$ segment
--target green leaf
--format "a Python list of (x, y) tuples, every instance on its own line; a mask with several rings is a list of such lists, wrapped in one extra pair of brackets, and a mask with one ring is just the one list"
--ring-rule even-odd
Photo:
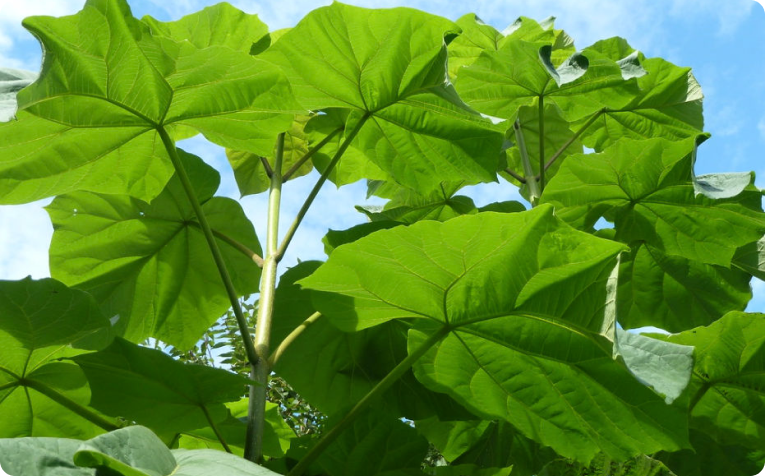
[(690, 430), (690, 439), (694, 450), (684, 450), (672, 453), (660, 453), (654, 457), (660, 460), (676, 474), (684, 476), (717, 476), (723, 474), (727, 476), (752, 476), (759, 473), (765, 464), (765, 459), (759, 454), (740, 446), (723, 446), (717, 443), (702, 431)]
[(82, 444), (83, 441), (59, 438), (2, 438), (0, 442), (0, 471), (4, 471), (13, 476), (50, 476), (52, 469), (56, 471), (56, 476), (96, 476), (96, 470), (88, 468), (82, 468), (75, 465), (72, 460), (73, 455)]
[[(283, 458), (290, 447), (291, 440), (295, 438), (295, 434), (280, 415), (278, 404), (266, 402), (265, 421), (263, 437), (263, 454), (272, 458)], [(226, 404), (230, 412), (228, 418), (216, 425), (233, 453), (239, 456), (243, 456), (246, 438), (246, 423), (248, 408), (248, 398), (235, 402)], [(184, 432), (179, 438), (179, 448), (190, 449), (202, 449), (206, 448), (224, 451), (223, 447), (211, 427), (206, 427)]]
[(308, 109), (341, 108), (352, 109), (345, 131), (350, 131), (361, 119), (366, 121), (356, 139), (356, 146), (381, 169), (403, 185), (424, 191), (434, 189), (440, 181), (466, 180), (471, 183), (495, 180), (496, 156), (502, 141), (501, 135), (491, 123), (466, 106), (447, 82), (445, 46), (458, 31), (458, 26), (447, 20), (412, 9), (369, 10), (336, 3), (310, 13), (261, 56), (280, 65), (288, 76), (299, 101)]
[(471, 466), (478, 471), (485, 471), (490, 474), (492, 469), (501, 473), (500, 469), (511, 467), (514, 476), (532, 476), (537, 474), (546, 463), (558, 457), (552, 450), (541, 446), (518, 433), (509, 423), (502, 421), (448, 421), (440, 422), (434, 419), (416, 422), (416, 428), (426, 436), (452, 467)]
[(381, 211), (377, 211), (372, 207), (367, 208), (356, 206), (357, 210), (365, 214), (373, 222), (384, 221), (392, 221), (404, 224), (409, 224), (424, 220), (445, 221), (458, 216), (477, 213), (477, 209), (471, 198), (464, 196), (456, 195), (456, 193), (464, 184), (460, 182), (454, 183), (446, 183), (442, 182), (437, 189), (423, 195), (412, 190), (400, 187)]
[(669, 342), (695, 346), (696, 350), (690, 414), (691, 426), (723, 445), (741, 445), (754, 449), (759, 449), (765, 446), (765, 366), (765, 315), (730, 312), (709, 326), (695, 329), (666, 337)]
[(600, 154), (576, 156), (568, 159), (544, 191), (542, 202), (555, 203), (560, 217), (580, 227), (589, 228), (602, 216), (614, 222), (617, 240), (627, 243), (639, 241), (658, 249), (666, 255), (681, 257), (701, 263), (728, 267), (738, 247), (760, 240), (765, 232), (765, 216), (761, 211), (759, 190), (747, 190), (732, 198), (716, 200), (696, 194), (691, 179), (692, 154), (695, 144), (695, 137), (678, 143), (659, 138), (639, 141), (623, 139)]
[(623, 246), (573, 230), (555, 218), (551, 207), (542, 206), (523, 213), (470, 215), (440, 223), (429, 221), (379, 232), (335, 250), (328, 262), (299, 284), (317, 291), (312, 298), (318, 310), (342, 330), (361, 330), (395, 319), (414, 319), (416, 323), (408, 335), (410, 352), (435, 333), (449, 333), (414, 365), (415, 376), (430, 389), (448, 394), (483, 419), (502, 419), (515, 425), (521, 433), (563, 455), (587, 462), (600, 451), (622, 459), (667, 448), (679, 449), (686, 446), (685, 416), (680, 408), (667, 406), (659, 396), (637, 381), (623, 364), (613, 358), (613, 344), (609, 339), (615, 325), (607, 286)]
[[(626, 329), (648, 326), (655, 326), (670, 332), (677, 332), (712, 323), (730, 310), (744, 310), (753, 294), (749, 284), (752, 270), (745, 268), (746, 272), (737, 269), (705, 264), (675, 256), (668, 256), (659, 249), (645, 244), (636, 244), (630, 253), (622, 258), (619, 277), (618, 304), (619, 323)], [(734, 256), (733, 264), (737, 262)]]
[[(341, 332), (323, 316), (302, 331), (279, 358), (274, 370), (282, 377), (302, 396), (324, 413), (331, 415), (338, 414), (356, 403), (393, 369), (406, 355), (406, 333), (409, 323), (393, 322), (376, 329), (354, 333)], [(382, 408), (389, 413), (413, 419), (422, 419), (438, 414), (445, 418), (460, 418), (473, 416), (447, 396), (429, 391), (416, 380), (412, 372), (408, 372), (379, 399), (373, 402), (374, 408)], [(274, 347), (314, 312), (310, 292), (301, 288), (294, 282), (313, 273), (321, 263), (309, 261), (290, 269), (281, 277), (275, 300), (275, 315), (280, 317), (273, 322), (272, 339)]]
[(761, 280), (765, 280), (765, 237), (756, 242), (748, 244), (737, 250), (733, 258), (732, 263), (737, 267)]
[(72, 290), (51, 278), (37, 281), (27, 278), (21, 281), (0, 281), (0, 355), (0, 413), (2, 417), (0, 437), (11, 438), (26, 436), (63, 436), (77, 438), (88, 438), (103, 432), (104, 428), (96, 423), (101, 421), (104, 426), (114, 426), (111, 421), (88, 407), (90, 392), (86, 378), (75, 364), (56, 361), (61, 358), (107, 346), (112, 337), (109, 321), (102, 315), (93, 299), (82, 291)]
[[(272, 152), (265, 156), (254, 154), (250, 152), (227, 149), (226, 155), (233, 169), (235, 178), (242, 197), (248, 195), (260, 193), (269, 189), (270, 185), (269, 171), (264, 166), (263, 159), (268, 160), (269, 166), (273, 164), (276, 151), (275, 144)], [(283, 164), (282, 172), (284, 173), (299, 161), (308, 151), (308, 141), (304, 129), (310, 118), (309, 116), (297, 115), (285, 135), (283, 150)], [(310, 161), (300, 167), (293, 173), (292, 178), (308, 174), (313, 168)]]
[(213, 450), (168, 450), (164, 443), (146, 427), (133, 426), (102, 435), (84, 442), (75, 440), (47, 438), (0, 439), (0, 463), (15, 476), (98, 476), (102, 475), (141, 476), (272, 476), (277, 474), (239, 457)]
[[(455, 87), (462, 98), (472, 107), (491, 116), (507, 119), (514, 118), (520, 106), (533, 106), (543, 97), (545, 104), (556, 105), (566, 120), (571, 121), (589, 117), (604, 107), (616, 108), (625, 106), (636, 91), (636, 83), (623, 80), (620, 67), (615, 61), (602, 57), (586, 59), (575, 53), (560, 66), (561, 70), (555, 69), (550, 58), (551, 52), (549, 43), (515, 39), (506, 42), (496, 51), (485, 50), (472, 65), (462, 68), (455, 82)], [(586, 68), (586, 75), (581, 73)]]
[(244, 392), (249, 380), (224, 370), (198, 365), (183, 364), (159, 350), (141, 347), (118, 337), (109, 347), (101, 351), (78, 356), (72, 358), (83, 370), (90, 384), (92, 394), (91, 405), (105, 414), (126, 419), (148, 427), (160, 434), (167, 435), (203, 427), (223, 420), (229, 415), (224, 403), (238, 400)]
[[(689, 68), (679, 67), (660, 58), (643, 59), (641, 54), (639, 64), (645, 73), (637, 79), (638, 90), (627, 105), (607, 104), (607, 110), (581, 136), (585, 145), (600, 151), (622, 138), (644, 139), (661, 137), (670, 140), (679, 140), (695, 136), (703, 131), (702, 94), (701, 88)], [(633, 77), (641, 72), (635, 72), (633, 58), (620, 56), (628, 52), (635, 53), (625, 42), (623, 48), (614, 48), (614, 42), (624, 42), (619, 38), (602, 41), (585, 50), (583, 54), (592, 56), (596, 52), (620, 61), (623, 73)], [(585, 117), (577, 127), (587, 119)]]
[(14, 119), (17, 108), (17, 103), (16, 96), (19, 91), (30, 84), (37, 79), (38, 74), (34, 72), (9, 68), (0, 67), (0, 123), (10, 121)]
[[(120, 315), (116, 327), (122, 336), (136, 343), (151, 336), (182, 349), (193, 346), (210, 325), (231, 306), (209, 249), (179, 179), (175, 177), (151, 204), (123, 195), (102, 195), (85, 192), (78, 192), (56, 198), (47, 208), (55, 228), (50, 250), (52, 275), (66, 284), (91, 292), (107, 315)], [(239, 296), (257, 291), (260, 269), (232, 243), (231, 238), (258, 255), (261, 251), (254, 229), (238, 203), (232, 200), (213, 196), (219, 182), (219, 175), (197, 157), (180, 152), (206, 216), (217, 237), (226, 264)]]
[(540, 23), (526, 17), (520, 17), (501, 33), (492, 27), (486, 24), (474, 14), (470, 13), (457, 20), (457, 24), (463, 32), (448, 45), (449, 59), (449, 75), (452, 80), (458, 77), (459, 71), (463, 66), (469, 66), (478, 59), (484, 50), (493, 51), (500, 49), (507, 43), (514, 40), (523, 40), (529, 42), (539, 42), (548, 43), (552, 48), (551, 58), (553, 64), (558, 64), (575, 52), (572, 39), (561, 30), (553, 30), (554, 17), (549, 18)]
[(253, 46), (268, 37), (268, 27), (257, 16), (245, 13), (227, 3), (223, 2), (213, 6), (209, 6), (199, 11), (172, 22), (161, 22), (147, 15), (140, 20), (148, 25), (152, 35), (170, 38), (178, 42), (188, 41), (196, 47), (200, 49), (212, 46), (223, 46), (249, 54)]
[[(329, 178), (335, 185), (339, 186), (356, 182), (362, 179), (384, 180), (390, 177), (365, 155), (364, 151), (358, 148), (358, 144), (352, 144), (344, 153), (342, 159), (330, 173)], [(349, 122), (350, 111), (346, 109), (329, 108), (323, 111), (323, 113), (314, 117), (306, 126), (306, 133), (311, 144), (317, 144), (323, 141), (329, 135), (338, 131), (349, 130), (353, 128), (353, 124)], [(327, 169), (333, 157), (344, 141), (344, 137), (342, 133), (335, 135), (312, 159), (315, 167), (322, 173)]]
[(428, 442), (406, 423), (395, 417), (377, 412), (368, 411), (354, 420), (352, 427), (342, 433), (334, 443), (327, 448), (317, 460), (318, 465), (330, 476), (384, 475), (389, 476), (397, 475), (408, 469), (419, 469), (428, 448)]
[(458, 75), (461, 68), (471, 64), (480, 56), (481, 52), (487, 49), (494, 50), (505, 36), (490, 25), (484, 23), (478, 16), (473, 13), (469, 13), (457, 19), (456, 23), (462, 31), (460, 35), (451, 42), (448, 46), (448, 73), (451, 80), (454, 80)]
[(293, 101), (287, 80), (276, 67), (246, 53), (218, 45), (200, 49), (186, 41), (179, 43), (165, 37), (153, 36), (147, 25), (133, 18), (125, 0), (89, 0), (82, 11), (75, 15), (61, 18), (28, 17), (23, 24), (41, 41), (45, 54), (40, 79), (19, 93), (19, 121), (0, 125), (0, 203), (22, 203), (77, 190), (130, 195), (143, 200), (151, 200), (159, 194), (172, 174), (172, 166), (158, 135), (159, 128), (194, 128), (214, 142), (229, 147), (265, 154), (272, 148), (274, 135), (288, 127), (291, 116), (281, 112), (299, 110)]
[(541, 471), (540, 476), (588, 476), (594, 474), (600, 474), (618, 476), (677, 476), (660, 461), (644, 455), (639, 456), (623, 462), (612, 460), (600, 454), (590, 465), (583, 465), (570, 460), (560, 459), (550, 463)]
[(669, 343), (638, 334), (628, 332), (621, 329), (616, 329), (616, 353), (624, 359), (626, 365), (637, 379), (651, 387), (658, 393), (665, 396), (665, 402), (670, 405), (680, 396), (687, 386), (690, 380), (693, 367), (693, 347)]
[(392, 228), (400, 224), (392, 221), (374, 221), (357, 225), (346, 230), (335, 230), (329, 229), (327, 233), (322, 240), (324, 244), (324, 251), (328, 256), (339, 246), (353, 242), (376, 231)]

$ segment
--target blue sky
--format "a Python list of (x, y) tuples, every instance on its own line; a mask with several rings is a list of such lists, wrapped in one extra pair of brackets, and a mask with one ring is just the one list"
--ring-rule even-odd
[[(702, 146), (696, 173), (753, 170), (758, 174), (758, 186), (765, 187), (765, 65), (762, 60), (765, 41), (765, 9), (751, 0), (641, 0), (604, 2), (600, 0), (473, 0), (466, 2), (439, 0), (356, 0), (348, 3), (370, 7), (411, 6), (454, 19), (470, 11), (477, 13), (484, 21), (502, 29), (521, 15), (542, 19), (552, 15), (557, 17), (556, 27), (565, 29), (575, 40), (580, 49), (600, 39), (618, 35), (626, 38), (649, 57), (660, 56), (682, 66), (691, 66), (705, 94), (706, 129), (714, 136)], [(29, 205), (0, 207), (0, 279), (19, 279), (30, 274), (37, 278), (48, 276), (47, 251), (52, 230), (41, 202)], [(37, 70), (40, 63), (40, 49), (35, 39), (19, 25), (25, 16), (44, 14), (56, 16), (75, 13), (83, 4), (83, 0), (0, 0), (0, 66)], [(363, 203), (364, 187), (358, 184), (337, 190), (329, 183), (320, 195), (301, 228), (285, 261), (288, 266), (300, 259), (323, 259), (323, 248), (319, 240), (327, 228), (342, 229), (365, 220), (351, 205)], [(315, 0), (267, 1), (232, 0), (232, 4), (250, 13), (257, 13), (273, 30), (293, 25), (310, 10), (330, 2)], [(161, 20), (175, 19), (216, 2), (201, 0), (135, 0), (130, 3), (135, 16), (151, 15)], [(238, 192), (221, 149), (199, 138), (183, 143), (184, 148), (203, 157), (223, 173), (222, 194), (238, 198)], [(284, 199), (282, 228), (286, 228), (315, 180), (315, 174), (289, 183)], [(478, 204), (517, 198), (512, 186), (504, 184), (475, 187), (470, 193)], [(243, 198), (243, 206), (262, 237), (266, 196)], [(755, 295), (749, 310), (765, 312), (765, 283), (753, 282)]]

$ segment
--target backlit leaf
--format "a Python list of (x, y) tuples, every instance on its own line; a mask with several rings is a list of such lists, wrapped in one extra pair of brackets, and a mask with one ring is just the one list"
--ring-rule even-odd
[(58, 359), (107, 346), (112, 337), (109, 321), (102, 315), (93, 299), (82, 291), (72, 290), (52, 279), (35, 281), (28, 278), (21, 281), (0, 281), (0, 357), (0, 438), (14, 438), (28, 436), (56, 436), (76, 438), (87, 438), (102, 433), (104, 429), (85, 419), (76, 409), (82, 409), (109, 424), (109, 420), (88, 407), (91, 395), (87, 380), (76, 365)]
[(286, 78), (274, 66), (245, 53), (221, 46), (198, 48), (188, 41), (177, 42), (165, 37), (151, 35), (148, 25), (133, 18), (125, 0), (89, 0), (78, 14), (61, 18), (29, 17), (23, 23), (41, 42), (45, 53), (40, 79), (19, 93), (19, 120), (0, 125), (0, 202), (21, 203), (77, 190), (130, 195), (143, 200), (151, 200), (159, 194), (172, 174), (172, 167), (158, 134), (160, 128), (192, 127), (220, 145), (266, 154), (273, 145), (274, 135), (288, 127), (291, 116), (281, 112), (299, 110), (293, 101)]
[[(179, 179), (173, 178), (159, 197), (150, 204), (125, 195), (101, 195), (84, 191), (57, 197), (47, 208), (55, 229), (50, 251), (52, 275), (67, 284), (91, 292), (106, 314), (120, 316), (115, 326), (124, 338), (138, 343), (151, 336), (182, 349), (192, 346), (212, 323), (231, 306), (209, 249)], [(182, 157), (210, 225), (217, 234), (219, 246), (235, 286), (240, 295), (256, 292), (260, 273), (258, 266), (229, 241), (229, 237), (260, 255), (261, 251), (252, 226), (238, 203), (230, 199), (213, 196), (219, 182), (219, 175), (198, 158), (181, 151)]]
[(361, 119), (366, 121), (358, 134), (356, 146), (381, 169), (403, 185), (424, 191), (432, 190), (441, 180), (465, 180), (471, 183), (495, 180), (496, 158), (502, 139), (491, 123), (466, 106), (447, 82), (445, 46), (460, 29), (455, 24), (445, 19), (407, 8), (371, 10), (335, 3), (312, 12), (261, 56), (280, 65), (288, 76), (299, 102), (308, 109), (347, 108), (352, 110), (346, 125), (346, 135)]

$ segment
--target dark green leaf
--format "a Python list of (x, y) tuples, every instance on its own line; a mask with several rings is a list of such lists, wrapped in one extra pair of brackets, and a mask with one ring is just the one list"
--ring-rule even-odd
[(675, 256), (668, 256), (655, 247), (644, 244), (636, 244), (629, 255), (623, 256), (620, 269), (618, 298), (619, 322), (625, 328), (635, 328), (647, 326), (655, 326), (670, 332), (678, 332), (702, 325), (708, 325), (730, 310), (744, 310), (752, 295), (749, 283), (750, 275), (738, 269), (705, 264)]
[(145, 425), (160, 434), (167, 435), (203, 427), (209, 425), (211, 420), (216, 423), (225, 419), (228, 413), (223, 403), (237, 401), (243, 395), (248, 381), (242, 377), (224, 370), (198, 365), (184, 364), (158, 350), (141, 347), (118, 337), (112, 345), (102, 351), (73, 357), (74, 361), (82, 368), (90, 384), (92, 395), (91, 405), (103, 413)]
[(695, 346), (696, 350), (690, 414), (691, 426), (723, 445), (741, 445), (754, 449), (765, 448), (765, 338), (765, 315), (731, 312), (709, 326), (695, 329), (665, 338), (671, 342)]
[(765, 463), (765, 459), (759, 454), (740, 446), (723, 446), (717, 443), (703, 432), (691, 429), (690, 438), (694, 450), (687, 450), (671, 453), (660, 453), (655, 457), (660, 460), (679, 476), (716, 476), (720, 475), (733, 476), (752, 476), (760, 473)]
[(677, 476), (660, 461), (647, 456), (639, 456), (623, 462), (612, 460), (600, 454), (590, 465), (584, 465), (568, 460), (560, 459), (550, 463), (541, 471), (540, 476), (589, 476), (595, 474), (599, 474), (615, 476)]
[(72, 290), (52, 279), (37, 281), (28, 278), (21, 281), (0, 281), (0, 355), (0, 437), (11, 438), (26, 436), (60, 436), (78, 438), (92, 437), (104, 431), (79, 410), (83, 410), (109, 424), (110, 421), (88, 407), (90, 392), (87, 381), (77, 366), (57, 359), (105, 347), (112, 337), (109, 321), (102, 315), (93, 299), (82, 291)]
[[(208, 327), (231, 306), (205, 239), (179, 180), (174, 177), (159, 197), (150, 204), (124, 195), (105, 195), (83, 192), (57, 197), (47, 208), (55, 229), (50, 251), (52, 275), (66, 283), (92, 293), (107, 315), (120, 315), (116, 327), (126, 339), (139, 343), (150, 335), (182, 349), (193, 346)], [(260, 269), (224, 237), (232, 238), (258, 254), (262, 253), (254, 229), (237, 202), (226, 198), (212, 197), (218, 185), (219, 175), (197, 157), (182, 152), (182, 158), (211, 227), (218, 233), (218, 242), (235, 286), (241, 296), (257, 291)]]

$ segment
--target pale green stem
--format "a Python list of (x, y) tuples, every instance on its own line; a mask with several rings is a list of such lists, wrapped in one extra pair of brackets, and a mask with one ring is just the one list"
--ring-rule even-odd
[(296, 328), (286, 337), (283, 340), (274, 351), (269, 359), (269, 363), (271, 368), (275, 366), (281, 356), (292, 343), (309, 327), (313, 324), (321, 317), (321, 313), (315, 312)]
[(313, 147), (286, 172), (284, 173), (282, 181), (286, 182), (293, 174), (325, 145), (329, 142), (338, 134), (344, 129), (338, 128), (332, 132), (323, 139), (315, 146)]
[(544, 104), (544, 96), (539, 96), (539, 103), (538, 117), (539, 127), (539, 182), (540, 196), (544, 189), (545, 185), (545, 137)]
[(339, 435), (352, 424), (355, 419), (372, 401), (383, 393), (409, 370), (415, 362), (446, 336), (450, 329), (444, 326), (437, 332), (433, 334), (394, 368), (349, 411), (339, 422), (320, 438), (316, 445), (311, 448), (306, 454), (286, 476), (301, 476), (308, 468)]
[(116, 430), (120, 428), (120, 426), (96, 413), (84, 406), (59, 393), (55, 390), (38, 381), (29, 379), (21, 379), (18, 383), (19, 385), (33, 389), (74, 413), (96, 425), (108, 432)]
[(526, 146), (525, 141), (521, 127), (520, 121), (516, 120), (513, 126), (515, 131), (516, 140), (524, 169), (524, 173), (526, 178), (526, 184), (529, 189), (530, 197), (532, 206), (536, 206), (541, 195), (537, 181), (531, 165)]
[(288, 230), (276, 255), (279, 261), (283, 257), (285, 252), (312, 203), (347, 148), (359, 132), (369, 116), (367, 112), (359, 121), (351, 132), (347, 136), (336, 152), (331, 161), (315, 185), (299, 211), (295, 219)]
[(550, 168), (553, 164), (571, 144), (579, 138), (595, 121), (602, 114), (607, 111), (605, 108), (600, 110), (590, 117), (587, 121), (581, 128), (576, 131), (574, 135), (565, 142), (550, 158), (545, 165), (544, 168), (545, 171)]
[(183, 187), (205, 237), (222, 280), (236, 318), (250, 366), (254, 366), (257, 361), (257, 356), (247, 321), (242, 311), (238, 296), (213, 233), (195, 193), (193, 186), (178, 154), (174, 143), (167, 132), (163, 127), (159, 127), (157, 130), (169, 155), (178, 177)]
[(277, 253), (282, 183), (282, 170), (285, 133), (278, 135), (274, 165), (270, 185), (268, 210), (265, 258), (260, 286), (260, 293), (256, 325), (255, 350), (258, 357), (256, 364), (251, 370), (251, 378), (258, 384), (250, 386), (249, 397), (247, 435), (244, 457), (253, 462), (259, 462), (262, 456), (263, 428), (265, 421), (265, 408), (270, 370), (268, 359), (270, 351), (269, 347), (278, 265)]

